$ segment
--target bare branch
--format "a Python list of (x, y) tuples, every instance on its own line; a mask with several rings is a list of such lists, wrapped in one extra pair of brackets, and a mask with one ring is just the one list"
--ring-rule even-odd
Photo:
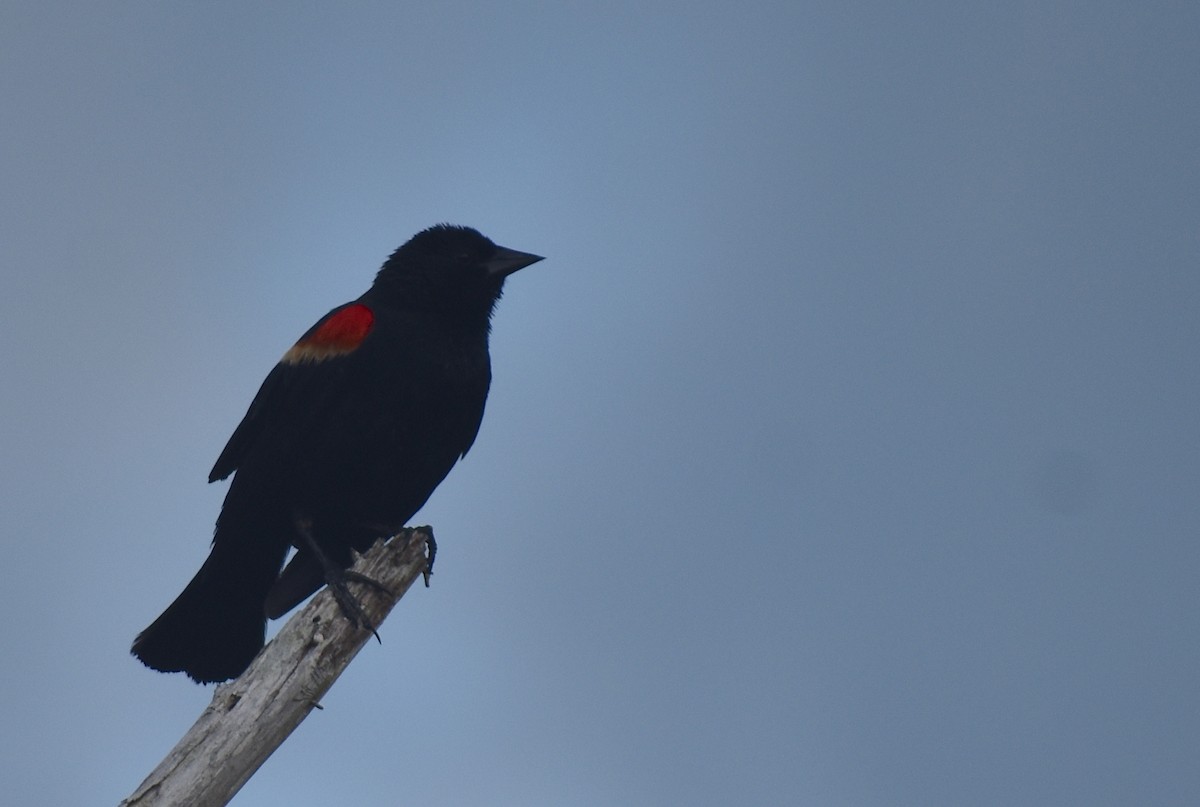
[[(190, 807), (218, 807), (225, 804), (313, 709), (373, 633), (367, 628), (354, 629), (342, 615), (329, 591), (324, 589), (286, 624), (239, 678), (217, 687), (210, 704), (189, 731), (130, 797), (120, 803), (122, 807), (167, 807), (186, 804)], [(376, 626), (381, 624), (396, 602), (426, 569), (426, 544), (433, 537), (427, 526), (405, 530), (386, 543), (379, 541), (354, 565), (353, 570), (381, 583), (396, 594), (396, 601), (369, 586), (357, 586), (364, 610)]]

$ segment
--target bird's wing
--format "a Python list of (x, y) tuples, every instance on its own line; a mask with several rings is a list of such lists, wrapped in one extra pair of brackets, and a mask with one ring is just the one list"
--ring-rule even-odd
[(230, 438), (209, 475), (210, 482), (226, 478), (238, 468), (249, 449), (258, 438), (264, 427), (291, 398), (287, 391), (300, 385), (320, 367), (351, 354), (367, 339), (374, 326), (375, 316), (371, 308), (361, 302), (352, 302), (334, 309), (314, 325), (288, 350), (266, 378), (244, 417)]

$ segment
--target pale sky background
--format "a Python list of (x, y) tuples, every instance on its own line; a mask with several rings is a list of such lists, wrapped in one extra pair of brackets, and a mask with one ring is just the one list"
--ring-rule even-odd
[(413, 589), (313, 715), (244, 788), (233, 805), (1185, 805), (1200, 796), (1200, 3), (356, 3), (16, 3), (0, 9), (1, 494), (6, 525), (0, 775), (6, 804), (113, 805), (140, 782), (208, 703), (213, 689), (145, 669), (127, 654), (131, 639), (179, 592), (204, 559), (225, 484), (205, 485), (207, 472), (274, 361), (319, 315), (362, 292), (391, 249), (435, 221), (473, 225), (503, 245), (548, 256), (510, 281), (493, 327), (494, 386), (478, 443), (415, 520), (435, 525), (442, 549), (432, 589)]

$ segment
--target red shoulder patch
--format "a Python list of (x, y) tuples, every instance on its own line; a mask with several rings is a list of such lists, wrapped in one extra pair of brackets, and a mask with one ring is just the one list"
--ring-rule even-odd
[(350, 353), (357, 348), (371, 331), (374, 323), (374, 313), (369, 307), (361, 303), (353, 303), (335, 311), (311, 330), (286, 352), (282, 360), (284, 364), (296, 364), (321, 361)]

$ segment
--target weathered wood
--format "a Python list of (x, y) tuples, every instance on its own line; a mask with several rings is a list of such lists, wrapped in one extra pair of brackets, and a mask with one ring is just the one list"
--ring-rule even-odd
[[(185, 736), (128, 799), (121, 802), (122, 807), (216, 807), (227, 804), (249, 778), (317, 705), (321, 698), (371, 636), (371, 630), (355, 628), (342, 616), (329, 590), (322, 590), (309, 604), (291, 618), (239, 678), (216, 687), (212, 701)], [(404, 531), (387, 542), (377, 542), (352, 568), (381, 583), (397, 595), (395, 600), (367, 585), (350, 583), (374, 625), (378, 626), (411, 585), (425, 570), (428, 527)]]

